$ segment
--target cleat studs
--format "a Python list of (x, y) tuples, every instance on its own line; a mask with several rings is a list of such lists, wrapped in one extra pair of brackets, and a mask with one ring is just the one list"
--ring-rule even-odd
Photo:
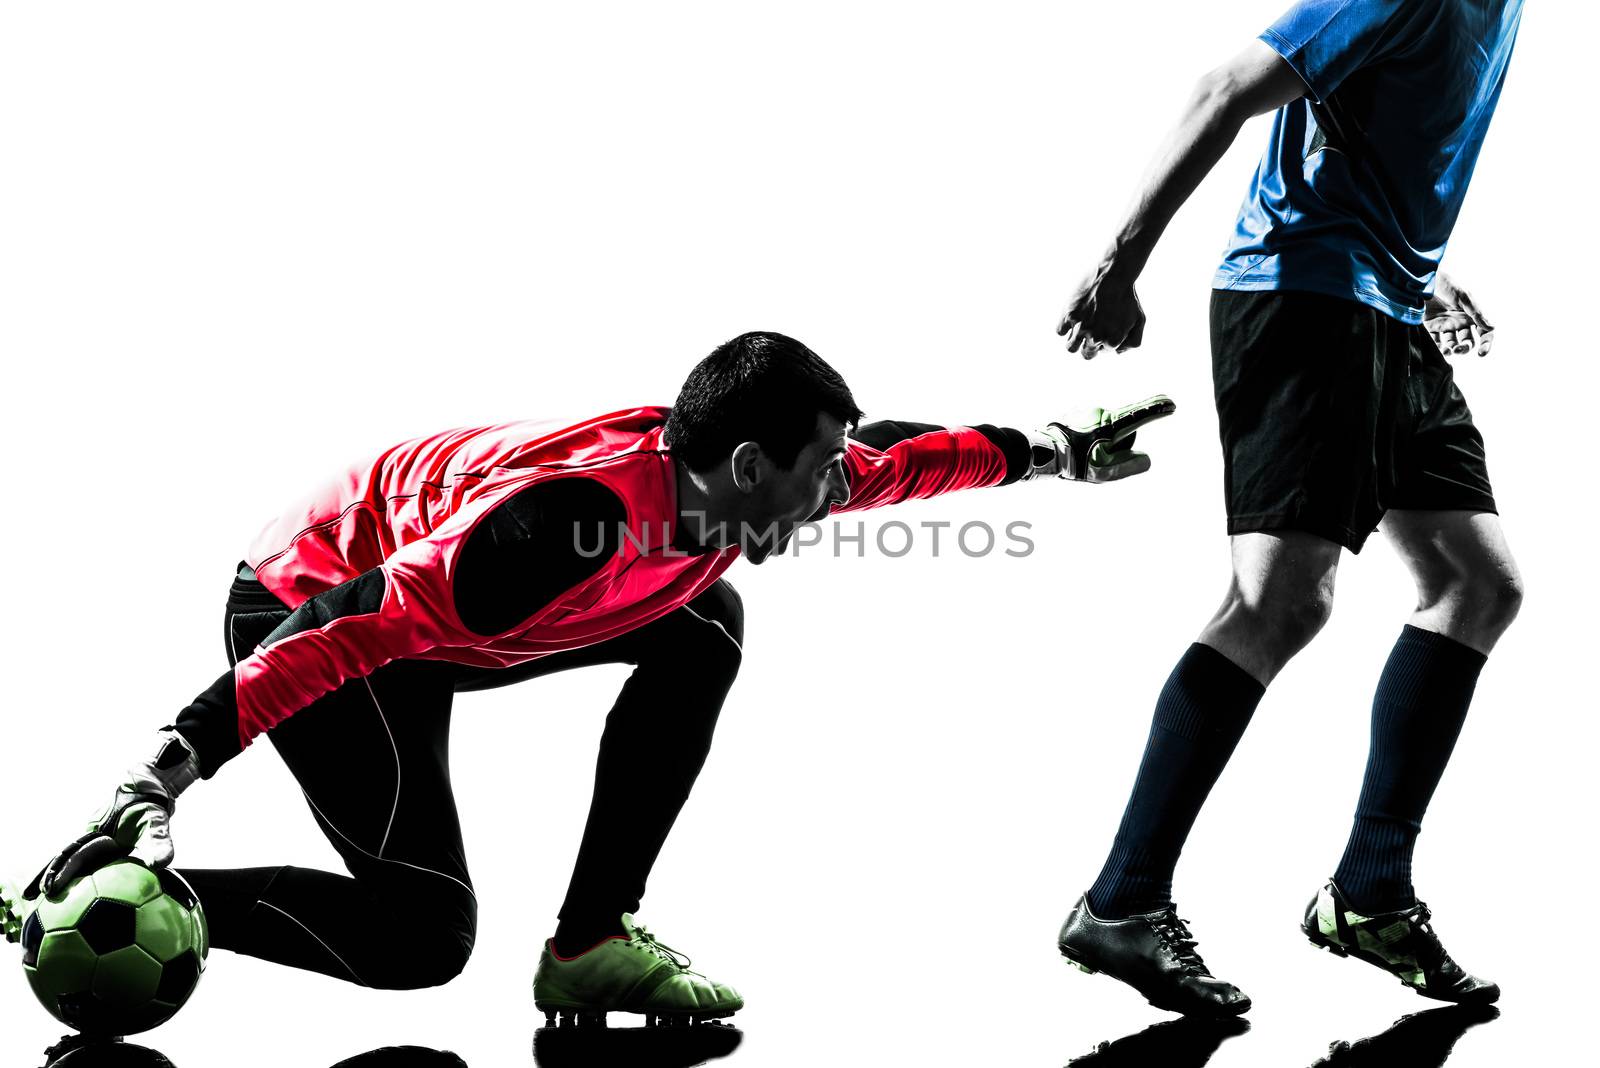
[(1062, 956), (1070, 965), (1086, 974), (1096, 974), (1096, 969), (1080, 962), (1069, 955), (1064, 947), (1060, 947), (1060, 951)]
[(555, 1011), (551, 1009), (544, 1010), (545, 1022), (545, 1027), (552, 1027), (556, 1026), (557, 1020)]

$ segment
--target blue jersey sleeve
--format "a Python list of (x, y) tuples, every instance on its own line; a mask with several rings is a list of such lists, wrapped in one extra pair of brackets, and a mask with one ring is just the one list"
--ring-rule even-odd
[(1437, 5), (1438, 0), (1301, 0), (1260, 35), (1260, 39), (1276, 50), (1306, 84), (1313, 98), (1323, 103), (1350, 74), (1381, 59), (1409, 43), (1416, 16), (1424, 8)]

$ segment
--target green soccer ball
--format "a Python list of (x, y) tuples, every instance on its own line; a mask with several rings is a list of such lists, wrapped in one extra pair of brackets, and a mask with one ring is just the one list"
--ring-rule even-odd
[(198, 983), (209, 947), (205, 918), (195, 892), (177, 873), (164, 869), (153, 871), (133, 861), (123, 859), (79, 879), (53, 897), (39, 897), (22, 925), (21, 939), (25, 974), (38, 1000), (61, 1022), (86, 1034), (119, 1036), (146, 1031), (166, 1021), (185, 1003)]

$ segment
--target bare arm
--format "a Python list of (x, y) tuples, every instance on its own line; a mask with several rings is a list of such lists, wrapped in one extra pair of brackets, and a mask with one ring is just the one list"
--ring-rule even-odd
[(1289, 65), (1269, 46), (1258, 39), (1198, 82), (1176, 127), (1169, 133), (1139, 185), (1133, 201), (1100, 265), (1073, 291), (1056, 331), (1068, 338), (1068, 350), (1092, 357), (1103, 345), (1120, 350), (1140, 345), (1145, 318), (1133, 286), (1169, 222), (1229, 147), (1247, 118), (1278, 108), (1304, 95), (1307, 87)]

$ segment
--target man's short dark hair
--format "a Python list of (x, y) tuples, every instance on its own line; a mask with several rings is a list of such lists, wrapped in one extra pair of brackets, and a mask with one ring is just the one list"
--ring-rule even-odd
[(705, 471), (729, 456), (740, 443), (754, 440), (779, 468), (792, 468), (802, 448), (813, 438), (819, 413), (826, 413), (854, 427), (862, 415), (841, 375), (807, 347), (790, 337), (768, 331), (743, 334), (719, 346), (691, 371), (672, 408), (664, 433), (669, 449), (692, 470)]

